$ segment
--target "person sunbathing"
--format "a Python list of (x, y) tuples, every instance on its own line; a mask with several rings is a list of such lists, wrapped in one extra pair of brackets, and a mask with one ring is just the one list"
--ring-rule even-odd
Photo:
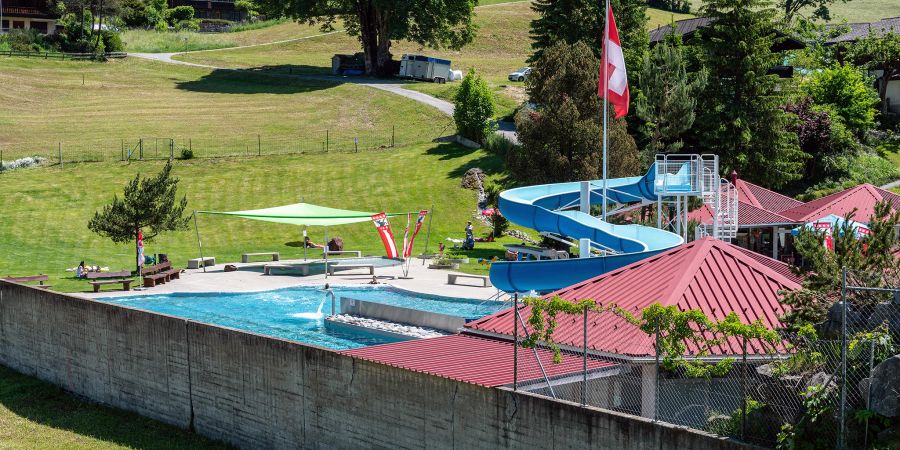
[(304, 238), (304, 244), (306, 248), (320, 248), (318, 249), (324, 248), (324, 246), (319, 244), (316, 244), (310, 240), (308, 236)]

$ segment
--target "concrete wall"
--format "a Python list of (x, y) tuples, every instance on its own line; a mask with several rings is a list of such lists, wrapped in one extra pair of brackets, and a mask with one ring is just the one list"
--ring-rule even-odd
[(0, 281), (0, 363), (97, 401), (133, 411), (247, 448), (504, 448), (731, 449), (746, 448), (741, 444), (690, 430), (653, 423), (648, 420), (548, 399), (534, 394), (479, 386), (346, 357), (336, 352), (262, 336), (34, 289)]

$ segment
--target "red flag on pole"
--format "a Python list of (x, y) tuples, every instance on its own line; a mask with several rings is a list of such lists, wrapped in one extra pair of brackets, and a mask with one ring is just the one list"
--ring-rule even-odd
[[(425, 217), (429, 211), (425, 210), (421, 210), (416, 221), (414, 230), (412, 236), (408, 240), (404, 239), (404, 257), (408, 257), (411, 256), (413, 248), (413, 244), (417, 234), (420, 230)], [(407, 234), (408, 232), (408, 224), (407, 226)]]
[[(614, 105), (616, 119), (623, 117), (629, 112), (629, 90), (624, 57), (611, 5), (607, 5), (607, 16), (606, 35), (603, 42), (601, 70), (598, 85), (598, 96), (607, 98), (609, 103)], [(604, 72), (604, 64), (607, 70)]]
[(380, 213), (372, 216), (371, 217), (378, 231), (386, 250), (387, 257), (392, 258), (396, 258), (399, 256), (390, 227), (390, 226), (385, 213)]

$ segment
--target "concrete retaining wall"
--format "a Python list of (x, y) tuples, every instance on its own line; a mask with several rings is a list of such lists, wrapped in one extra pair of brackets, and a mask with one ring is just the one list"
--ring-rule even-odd
[(492, 389), (360, 360), (320, 348), (34, 289), (0, 281), (0, 363), (24, 373), (35, 376), (92, 399), (183, 427), (192, 426), (199, 433), (247, 448), (504, 448), (732, 449), (745, 448), (742, 444), (689, 430), (655, 423), (642, 419), (505, 389)]
[(340, 313), (407, 324), (435, 329), (454, 333), (465, 326), (465, 318), (413, 309), (343, 297), (341, 297), (340, 306)]

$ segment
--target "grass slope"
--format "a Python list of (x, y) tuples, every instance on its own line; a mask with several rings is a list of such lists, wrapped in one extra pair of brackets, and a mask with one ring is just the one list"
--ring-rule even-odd
[[(180, 192), (187, 196), (189, 209), (224, 211), (259, 208), (303, 201), (317, 204), (366, 211), (416, 211), (436, 205), (430, 247), (435, 251), (438, 239), (463, 236), (465, 222), (475, 209), (475, 194), (458, 186), (460, 177), (468, 168), (477, 166), (490, 173), (497, 173), (499, 162), (480, 151), (474, 151), (448, 144), (431, 144), (353, 155), (339, 154), (177, 161), (174, 173), (181, 179)], [(76, 266), (80, 260), (117, 270), (133, 268), (133, 245), (117, 245), (90, 232), (86, 226), (93, 213), (111, 200), (138, 171), (149, 176), (160, 169), (162, 161), (130, 164), (104, 163), (9, 171), (0, 176), (0, 211), (0, 275), (47, 273), (54, 287), (66, 291), (85, 291), (91, 287), (83, 280), (76, 280), (64, 269)], [(295, 226), (203, 215), (199, 219), (205, 255), (215, 255), (219, 262), (238, 261), (242, 252), (279, 250), (284, 258), (302, 258), (301, 229)], [(147, 245), (146, 253), (167, 253), (177, 266), (183, 266), (188, 258), (197, 257), (196, 235), (192, 229), (162, 235)], [(347, 248), (378, 255), (385, 252), (370, 222), (333, 228), (328, 235), (343, 237)], [(309, 230), (315, 242), (322, 241), (323, 229), (314, 227)], [(405, 221), (394, 218), (395, 234), (401, 234)], [(425, 234), (416, 241), (416, 254), (424, 250)]]
[(84, 402), (47, 383), (0, 366), (0, 448), (7, 449), (160, 449), (225, 449), (230, 447), (184, 430), (127, 412)]
[(158, 32), (153, 30), (131, 29), (123, 32), (122, 37), (126, 51), (133, 52), (160, 53), (192, 51), (227, 48), (240, 46), (260, 44), (307, 37), (322, 34), (318, 27), (294, 22), (284, 22), (265, 27), (227, 33), (171, 32)]
[(194, 149), (200, 152), (236, 143), (240, 146), (249, 138), (255, 151), (259, 134), (264, 147), (286, 140), (285, 145), (296, 142), (317, 146), (329, 129), (332, 143), (339, 140), (346, 145), (358, 136), (362, 145), (375, 133), (388, 142), (394, 126), (398, 143), (427, 142), (436, 137), (453, 122), (439, 111), (389, 93), (362, 86), (263, 76), (174, 65), (131, 58), (103, 64), (4, 58), (0, 60), (0, 85), (16, 87), (0, 91), (0, 130), (0, 148), (6, 161), (26, 155), (44, 154), (55, 158), (59, 141), (66, 153), (101, 148), (113, 156), (120, 155), (123, 138), (131, 148), (138, 137), (190, 138)]
[[(832, 18), (831, 23), (839, 23), (845, 20), (850, 23), (859, 22), (868, 22), (886, 18), (896, 17), (900, 16), (900, 3), (896, 0), (849, 0), (845, 2), (835, 2), (829, 5)], [(692, 0), (692, 12), (698, 15), (703, 4), (703, 0)], [(811, 15), (813, 8), (807, 8), (800, 13), (806, 16)]]

